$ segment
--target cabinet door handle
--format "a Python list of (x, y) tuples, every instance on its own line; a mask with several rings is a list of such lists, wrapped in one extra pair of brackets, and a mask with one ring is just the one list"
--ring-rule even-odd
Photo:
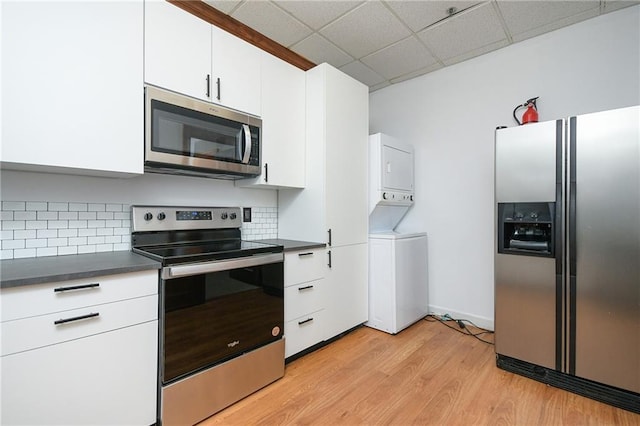
[(207, 74), (206, 79), (206, 97), (209, 98), (210, 98), (210, 76), (211, 78), (210, 74)]
[(99, 287), (101, 285), (98, 283), (91, 283), (89, 284), (82, 285), (63, 287), (59, 287), (54, 289), (54, 292), (61, 292), (78, 290), (89, 289), (94, 289)]
[(330, 228), (328, 231), (328, 245), (331, 246), (332, 244), (332, 231)]
[(309, 286), (299, 287), (298, 290), (301, 291), (309, 289), (311, 289), (315, 286), (311, 285), (307, 285)]
[(328, 267), (331, 268), (332, 266), (332, 259), (331, 250), (329, 250), (328, 253)]
[(300, 257), (311, 256), (315, 253), (311, 252), (306, 252), (304, 253), (299, 253), (298, 256)]
[(54, 321), (54, 325), (59, 325), (82, 320), (87, 319), (94, 318), (99, 316), (99, 313), (90, 313), (88, 314), (69, 318), (61, 319)]
[(306, 323), (312, 322), (315, 319), (311, 318), (308, 318), (308, 319), (301, 321), (298, 322), (299, 325), (302, 325)]
[(264, 181), (267, 182), (268, 182), (268, 163), (265, 163), (264, 168), (265, 174)]
[(221, 83), (220, 78), (217, 78), (217, 98), (220, 102), (221, 98)]

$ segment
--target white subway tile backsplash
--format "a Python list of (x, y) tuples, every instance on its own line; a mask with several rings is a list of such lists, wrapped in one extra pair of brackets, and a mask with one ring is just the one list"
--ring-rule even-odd
[(29, 249), (25, 249), (13, 250), (13, 258), (27, 258), (36, 257), (36, 249), (34, 248), (27, 248)]
[(60, 229), (56, 232), (58, 232), (58, 237), (66, 237), (64, 238), (73, 237), (77, 237), (78, 235), (78, 229), (75, 229), (72, 228), (68, 229)]
[(25, 240), (4, 240), (6, 241), (2, 241), (2, 248), (3, 250), (10, 249), (21, 249), (25, 248)]
[(26, 224), (26, 228), (23, 229), (33, 229), (38, 230), (43, 229), (47, 229), (47, 221), (45, 220), (36, 220), (32, 221), (27, 221)]
[(29, 211), (35, 211), (37, 212), (42, 211), (46, 211), (47, 209), (47, 203), (45, 202), (26, 202), (26, 210)]
[(2, 201), (2, 210), (5, 211), (22, 211), (26, 210), (26, 202)]
[(97, 218), (97, 213), (95, 212), (79, 212), (78, 215), (78, 219), (83, 220), (96, 220)]
[(56, 238), (58, 235), (58, 231), (53, 229), (52, 230), (44, 229), (39, 229), (41, 230), (37, 230), (37, 238), (40, 239)]
[(47, 246), (50, 247), (67, 246), (68, 244), (68, 239), (66, 238), (51, 238), (47, 240)]
[(58, 215), (58, 219), (63, 220), (78, 220), (78, 212), (60, 212)]
[(78, 247), (76, 246), (68, 246), (64, 247), (58, 247), (58, 255), (64, 255), (77, 254), (78, 252)]
[[(101, 251), (127, 251), (131, 249), (131, 204), (31, 201), (2, 201), (0, 213), (0, 259), (9, 259), (87, 253), (93, 253)], [(242, 224), (242, 238), (256, 240), (270, 238), (277, 238), (277, 208), (252, 207), (252, 222)]]
[(48, 211), (68, 211), (69, 209), (69, 203), (63, 202), (49, 202), (48, 205)]
[(28, 239), (30, 240), (26, 240), (26, 248), (30, 248), (47, 247), (47, 240), (45, 239)]
[(55, 256), (57, 255), (57, 248), (55, 247), (49, 247), (45, 248), (37, 248), (36, 251), (36, 257)]
[(59, 212), (55, 211), (39, 211), (33, 213), (37, 213), (37, 220), (57, 220), (59, 217)]
[(97, 252), (96, 251), (96, 246), (94, 245), (85, 245), (81, 246), (78, 246), (78, 254), (93, 253)]
[(87, 228), (85, 229), (78, 229), (78, 235), (79, 237), (83, 237), (96, 236), (97, 234), (97, 229), (95, 228)]
[(2, 221), (2, 229), (5, 230), (21, 230), (26, 229), (26, 225), (25, 221), (13, 221), (7, 220), (9, 221)]
[(64, 229), (69, 227), (69, 221), (63, 220), (51, 220), (47, 222), (47, 228), (50, 229)]
[(86, 203), (69, 203), (69, 211), (86, 212), (88, 209), (88, 204)]

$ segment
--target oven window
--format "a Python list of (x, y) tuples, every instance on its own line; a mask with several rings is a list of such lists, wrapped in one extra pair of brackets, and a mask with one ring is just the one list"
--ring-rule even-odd
[(164, 317), (164, 367), (163, 382), (166, 383), (223, 361), (281, 338), (284, 331), (283, 262), (271, 264), (193, 276), (163, 281)]

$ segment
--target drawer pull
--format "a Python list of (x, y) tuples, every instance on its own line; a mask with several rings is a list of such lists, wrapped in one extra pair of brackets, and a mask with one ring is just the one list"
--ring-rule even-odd
[(298, 290), (301, 291), (309, 289), (311, 289), (315, 286), (311, 285), (307, 285), (309, 286), (299, 287)]
[(307, 256), (311, 256), (315, 253), (311, 252), (308, 252), (304, 253), (299, 253), (298, 256), (301, 257)]
[(59, 287), (54, 289), (54, 292), (61, 292), (78, 290), (99, 288), (100, 284), (98, 283), (90, 283), (92, 284), (78, 285), (77, 286)]
[(94, 318), (99, 316), (99, 313), (90, 313), (88, 314), (70, 318), (62, 319), (54, 321), (54, 325), (58, 325), (65, 324), (71, 322), (78, 321), (86, 319)]
[(302, 325), (306, 323), (312, 322), (315, 319), (311, 318), (308, 318), (308, 319), (301, 321), (298, 322), (298, 325)]

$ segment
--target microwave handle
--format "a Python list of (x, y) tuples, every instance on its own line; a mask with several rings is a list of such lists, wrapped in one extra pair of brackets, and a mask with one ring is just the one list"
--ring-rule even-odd
[(243, 164), (248, 164), (250, 157), (251, 152), (252, 144), (251, 132), (249, 126), (245, 124), (242, 125), (245, 140), (244, 147), (244, 152), (242, 160), (241, 160)]

